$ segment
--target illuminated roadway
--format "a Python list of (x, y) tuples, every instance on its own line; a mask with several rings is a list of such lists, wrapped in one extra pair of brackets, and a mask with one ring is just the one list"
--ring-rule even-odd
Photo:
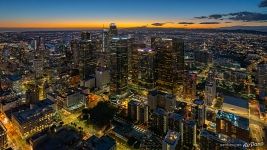
[(26, 143), (25, 139), (22, 138), (21, 135), (12, 124), (11, 121), (9, 121), (3, 113), (0, 113), (0, 118), (3, 124), (7, 130), (7, 135), (11, 142), (11, 143), (10, 147), (11, 146), (16, 150), (30, 150), (30, 146)]

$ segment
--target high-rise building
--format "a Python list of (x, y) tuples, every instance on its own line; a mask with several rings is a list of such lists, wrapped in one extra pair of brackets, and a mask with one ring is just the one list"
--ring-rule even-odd
[(210, 71), (208, 74), (208, 75), (205, 87), (205, 96), (206, 104), (208, 105), (212, 105), (213, 100), (216, 98), (216, 81), (214, 76), (214, 72)]
[(77, 40), (72, 40), (70, 44), (71, 51), (73, 55), (72, 57), (73, 59), (74, 67), (78, 67), (79, 65), (79, 60), (80, 62), (79, 58), (80, 54), (79, 53), (79, 41)]
[(118, 32), (117, 27), (115, 23), (111, 23), (109, 29), (108, 34), (110, 39), (114, 38), (112, 37), (117, 37), (118, 36)]
[(156, 75), (156, 85), (159, 90), (161, 90), (174, 93), (177, 91), (178, 86), (180, 86), (183, 84), (184, 70), (184, 43), (182, 40), (175, 38), (170, 39), (168, 38), (160, 38), (156, 37), (158, 38), (152, 38), (151, 41), (151, 46), (154, 51), (155, 49), (156, 55), (156, 63), (155, 67)]
[(151, 91), (150, 91), (148, 95), (148, 105), (150, 110), (154, 110), (159, 107), (164, 109), (164, 110), (168, 112), (172, 112), (175, 109), (176, 97), (175, 95), (166, 93), (161, 91), (155, 90)]
[(110, 71), (106, 68), (97, 68), (95, 72), (96, 87), (99, 89), (101, 89), (101, 90), (107, 87), (110, 82)]
[(182, 141), (184, 149), (188, 149), (189, 150), (193, 149), (196, 145), (196, 139), (197, 135), (196, 124), (194, 120), (185, 120), (183, 124), (183, 129), (184, 127), (183, 132)]
[(40, 57), (44, 57), (45, 47), (45, 42), (43, 37), (38, 37), (38, 38), (34, 40), (34, 44), (35, 56)]
[(140, 103), (138, 101), (132, 100), (129, 102), (128, 103), (128, 118), (133, 121), (137, 121), (139, 116), (138, 117), (139, 107)]
[(39, 89), (37, 85), (31, 85), (28, 90), (27, 90), (25, 94), (26, 96), (26, 101), (30, 104), (34, 104), (38, 102), (39, 100)]
[(222, 111), (218, 111), (217, 115), (216, 116), (216, 132), (219, 133), (224, 134), (233, 138), (237, 138), (247, 142), (251, 140), (250, 137), (249, 119), (230, 113)]
[(262, 100), (266, 99), (267, 101), (267, 63), (260, 63), (257, 68), (258, 69), (257, 74), (258, 85), (259, 91), (259, 98)]
[(74, 68), (75, 68), (79, 67), (80, 75), (81, 79), (84, 81), (93, 76), (94, 76), (97, 64), (97, 49), (96, 42), (91, 40), (91, 34), (88, 32), (82, 32), (81, 35), (81, 39), (80, 41), (76, 40), (72, 40), (70, 44), (71, 50), (73, 56), (73, 60)]
[(205, 50), (196, 50), (195, 52), (194, 50), (195, 58), (195, 62), (199, 64), (200, 62), (200, 64), (204, 64), (206, 65), (212, 62), (212, 55), (209, 51)]
[(107, 29), (103, 29), (102, 38), (102, 52), (107, 52), (108, 46), (108, 34), (109, 36), (108, 31)]
[(81, 34), (81, 40), (91, 40), (91, 34), (88, 32), (87, 31), (83, 31)]
[(133, 100), (131, 100), (128, 104), (128, 115), (129, 119), (133, 120), (131, 121), (136, 121), (140, 123), (147, 124), (148, 122), (148, 106), (143, 103)]
[(168, 122), (169, 130), (171, 130), (181, 133), (181, 137), (183, 133), (183, 121), (184, 117), (181, 115), (177, 113), (173, 113), (175, 112), (169, 114), (169, 118)]
[(152, 115), (151, 127), (154, 132), (159, 135), (161, 135), (161, 136), (166, 134), (168, 130), (168, 111), (167, 113), (164, 109), (160, 108), (156, 108), (158, 109), (155, 109)]
[(196, 120), (197, 126), (201, 128), (202, 128), (205, 123), (206, 115), (206, 107), (204, 103), (204, 100), (198, 99), (197, 99), (193, 101), (192, 110), (191, 108), (192, 112), (192, 119), (195, 120)]
[(35, 73), (35, 77), (37, 78), (41, 78), (42, 77), (44, 72), (43, 69), (44, 66), (43, 59), (39, 59), (37, 58), (33, 60), (33, 69)]
[(196, 95), (196, 86), (197, 74), (195, 73), (190, 72), (186, 72), (185, 75), (185, 81), (183, 91), (184, 91), (183, 94), (185, 96), (182, 96), (186, 99), (192, 100), (195, 99)]
[(134, 43), (133, 45), (132, 54), (130, 59), (131, 63), (131, 70), (129, 70), (129, 76), (131, 80), (130, 81), (134, 84), (138, 85), (138, 76), (140, 65), (140, 54), (138, 50), (139, 49), (143, 49), (145, 48), (145, 44), (141, 43)]
[(79, 51), (80, 55), (79, 57), (80, 61), (79, 65), (80, 65), (81, 76), (83, 80), (85, 80), (91, 76), (95, 76), (94, 75), (96, 68), (97, 59), (96, 58), (96, 50), (94, 42), (91, 40), (82, 40), (79, 44)]
[(150, 90), (152, 90), (155, 86), (155, 52), (150, 48), (142, 48), (134, 47), (132, 53), (131, 62), (132, 68), (131, 72), (132, 76), (131, 75), (132, 81), (133, 83), (138, 85), (143, 88)]
[(179, 132), (173, 131), (171, 130), (170, 129), (164, 138), (162, 144), (162, 150), (179, 150), (181, 147), (181, 138)]
[(119, 95), (123, 94), (127, 92), (128, 80), (128, 38), (118, 37), (113, 37), (110, 44), (110, 60), (111, 64), (110, 69), (111, 79), (110, 88), (111, 92)]

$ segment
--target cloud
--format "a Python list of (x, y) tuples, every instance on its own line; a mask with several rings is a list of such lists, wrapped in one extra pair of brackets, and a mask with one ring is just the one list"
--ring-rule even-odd
[(198, 17), (194, 17), (197, 19), (207, 19), (209, 17), (205, 16), (202, 16)]
[(192, 22), (180, 22), (178, 24), (190, 25), (195, 23)]
[(212, 19), (219, 19), (223, 17), (223, 15), (219, 14), (215, 14), (211, 15), (207, 18)]
[(267, 7), (267, 0), (262, 0), (260, 4), (259, 3), (259, 7)]
[(157, 26), (162, 26), (166, 24), (167, 23), (153, 23), (150, 25)]
[(221, 20), (225, 19), (239, 21), (249, 22), (254, 21), (263, 21), (267, 20), (267, 14), (263, 13), (249, 12), (243, 11), (245, 12), (240, 12), (225, 14), (217, 14), (211, 15), (207, 17), (208, 16), (197, 17), (199, 18), (206, 19), (204, 18), (209, 19), (216, 19)]
[(167, 25), (167, 23), (170, 24), (174, 24), (174, 22), (165, 22)]
[(198, 23), (201, 24), (220, 24), (220, 22), (200, 22), (202, 23)]
[(250, 12), (240, 12), (236, 13), (230, 13), (229, 15), (230, 17), (228, 18), (232, 20), (243, 21), (249, 22), (252, 21), (260, 21), (267, 20), (267, 14), (258, 13)]

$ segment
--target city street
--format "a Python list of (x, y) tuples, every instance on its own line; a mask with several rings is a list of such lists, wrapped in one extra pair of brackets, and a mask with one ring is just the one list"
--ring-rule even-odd
[(12, 124), (10, 120), (8, 120), (8, 118), (2, 113), (0, 113), (0, 119), (7, 130), (7, 135), (11, 142), (11, 145), (10, 146), (14, 148), (16, 150), (30, 150), (30, 146), (26, 143), (26, 140), (22, 138), (20, 133), (17, 130)]

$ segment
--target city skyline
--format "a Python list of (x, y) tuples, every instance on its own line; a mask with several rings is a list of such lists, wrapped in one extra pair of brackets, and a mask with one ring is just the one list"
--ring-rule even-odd
[(114, 1), (109, 1), (105, 0), (100, 2), (95, 0), (89, 1), (80, 0), (75, 3), (69, 0), (65, 1), (60, 0), (54, 1), (49, 0), (41, 1), (32, 1), (34, 0), (22, 1), (15, 0), (7, 1), (5, 0), (0, 2), (0, 28), (72, 28), (76, 29), (85, 28), (97, 28), (108, 27), (109, 22), (115, 22), (121, 28), (143, 27), (156, 28), (162, 27), (165, 28), (216, 28), (238, 26), (267, 26), (266, 0), (252, 0), (238, 1), (234, 0), (216, 1), (209, 0), (199, 1), (192, 0), (186, 1), (177, 1), (171, 0), (167, 2), (159, 0), (153, 1), (146, 1), (144, 2), (140, 0), (134, 1), (125, 0), (125, 1), (118, 0)]
[(267, 144), (267, 0), (100, 0), (0, 0), (0, 150), (189, 150), (267, 150)]

